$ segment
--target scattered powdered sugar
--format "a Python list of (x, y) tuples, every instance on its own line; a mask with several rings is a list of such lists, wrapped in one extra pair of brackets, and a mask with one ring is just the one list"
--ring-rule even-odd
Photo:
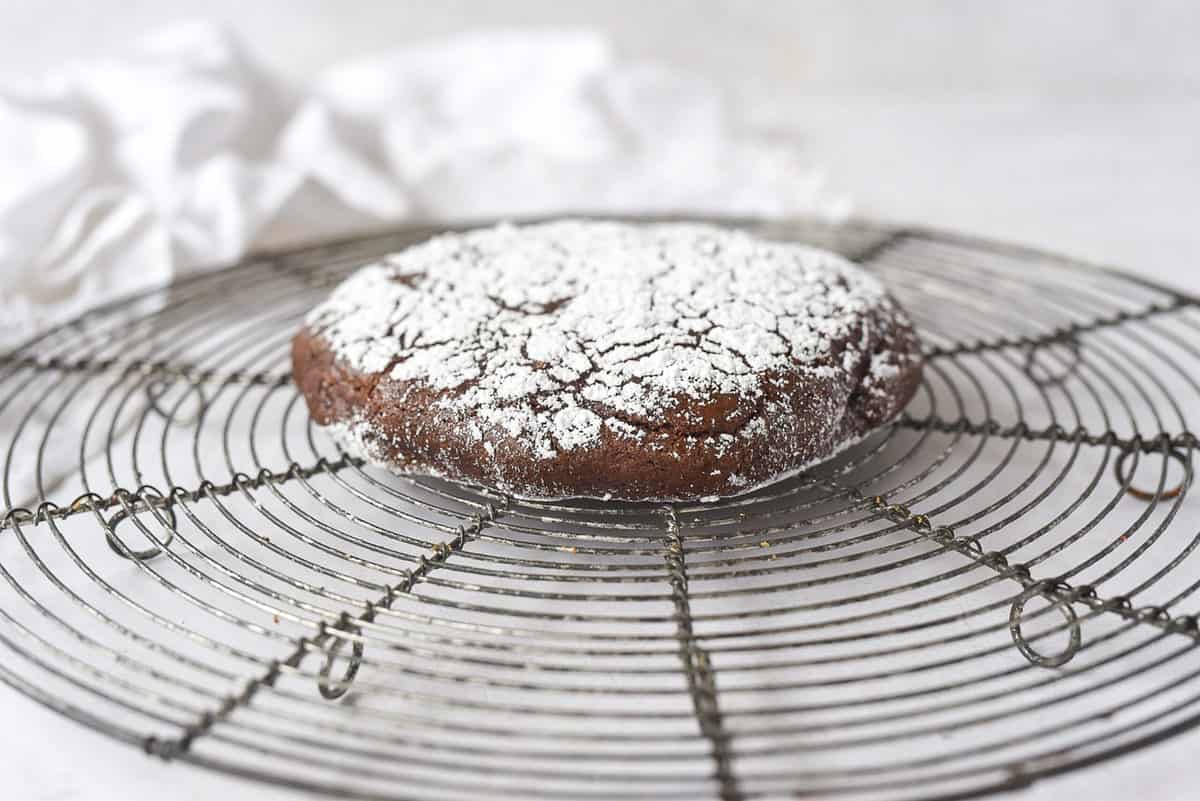
[(592, 411), (572, 406), (568, 406), (555, 413), (553, 419), (553, 429), (556, 441), (561, 448), (569, 450), (574, 448), (597, 440), (602, 423), (601, 418)]
[[(700, 224), (629, 225), (611, 222), (562, 221), (521, 227), (508, 225), (437, 237), (358, 271), (308, 316), (307, 324), (348, 367), (365, 374), (381, 374), (439, 391), (442, 405), (473, 425), (472, 437), (486, 440), (489, 428), (526, 442), (540, 460), (560, 452), (596, 446), (603, 430), (640, 441), (656, 420), (688, 397), (700, 404), (722, 395), (754, 400), (771, 371), (805, 371), (820, 378), (858, 369), (869, 359), (866, 380), (892, 377), (900, 368), (889, 355), (868, 353), (870, 315), (890, 302), (880, 282), (837, 255), (800, 245), (761, 241), (741, 232)], [(743, 421), (746, 435), (763, 435), (761, 417)], [(859, 337), (834, 357), (830, 349), (860, 327)], [(719, 451), (735, 439), (728, 432), (710, 435)]]

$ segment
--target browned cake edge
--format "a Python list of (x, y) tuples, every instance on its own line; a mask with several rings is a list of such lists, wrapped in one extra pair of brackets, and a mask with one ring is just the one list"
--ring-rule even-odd
[[(476, 483), (518, 497), (533, 499), (588, 497), (633, 500), (702, 500), (741, 494), (820, 462), (897, 416), (912, 398), (921, 380), (922, 361), (917, 338), (893, 302), (872, 316), (870, 354), (891, 351), (903, 366), (891, 375), (875, 376), (868, 383), (869, 359), (854, 373), (837, 370), (834, 378), (818, 378), (807, 372), (763, 374), (761, 396), (751, 399), (720, 395), (701, 405), (689, 398), (678, 398), (674, 409), (654, 420), (625, 420), (646, 433), (639, 441), (603, 428), (595, 446), (558, 451), (551, 459), (535, 458), (529, 443), (496, 426), (484, 430), (438, 401), (460, 390), (435, 391), (417, 382), (393, 380), (384, 373), (365, 375), (342, 364), (321, 337), (304, 328), (293, 338), (292, 353), (294, 378), (316, 425), (327, 427), (346, 451), (400, 474), (424, 474)], [(720, 447), (715, 434), (738, 433), (733, 444)], [(829, 364), (840, 364), (840, 348), (829, 353)], [(605, 417), (613, 410), (597, 407), (591, 410)]]

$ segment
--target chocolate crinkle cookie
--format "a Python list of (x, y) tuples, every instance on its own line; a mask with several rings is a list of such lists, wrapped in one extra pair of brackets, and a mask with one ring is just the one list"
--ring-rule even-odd
[(310, 313), (292, 345), (294, 376), (313, 418), (349, 453), (399, 473), (430, 475), (475, 483), (524, 499), (596, 497), (630, 500), (697, 500), (740, 494), (811, 466), (853, 443), (897, 415), (915, 393), (921, 373), (920, 347), (907, 316), (875, 278), (835, 254), (795, 244), (764, 241), (740, 231), (705, 225), (563, 221), (441, 235), (358, 270)]

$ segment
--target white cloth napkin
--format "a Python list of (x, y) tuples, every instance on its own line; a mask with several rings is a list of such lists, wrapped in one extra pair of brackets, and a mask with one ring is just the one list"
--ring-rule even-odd
[(697, 211), (774, 215), (840, 211), (822, 191), (820, 177), (793, 148), (737, 127), (714, 86), (657, 66), (622, 62), (604, 37), (585, 31), (499, 31), (460, 35), (448, 41), (405, 47), (331, 68), (308, 86), (292, 86), (266, 70), (226, 30), (202, 23), (171, 27), (137, 45), (125, 57), (70, 65), (40, 80), (0, 88), (0, 279), (5, 287), (0, 348), (14, 345), (37, 327), (98, 302), (206, 266), (230, 261), (257, 245), (316, 238), (406, 219), (472, 218), (579, 211)]

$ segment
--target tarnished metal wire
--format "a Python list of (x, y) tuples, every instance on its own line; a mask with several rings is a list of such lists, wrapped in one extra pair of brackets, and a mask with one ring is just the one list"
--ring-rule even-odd
[(311, 424), (289, 376), (289, 340), (306, 311), (355, 267), (436, 231), (418, 228), (269, 255), (95, 310), (0, 358), (0, 412), (7, 438), (0, 510), (0, 681), (93, 728), (158, 756), (333, 795), (367, 798), (733, 799), (775, 795), (899, 798), (978, 795), (1019, 786), (1174, 736), (1200, 722), (1200, 636), (1196, 561), (1200, 537), (1191, 492), (1200, 390), (1200, 307), (1181, 293), (1035, 251), (936, 232), (854, 223), (740, 221), (767, 234), (837, 249), (873, 269), (914, 315), (929, 355), (923, 386), (904, 417), (825, 465), (751, 494), (706, 505), (512, 500), (483, 488), (389, 476), (339, 452)]
[(701, 732), (709, 740), (720, 797), (724, 801), (735, 801), (742, 797), (732, 765), (729, 735), (724, 726), (714, 672), (709, 654), (698, 644), (693, 627), (693, 617), (690, 606), (685, 548), (681, 535), (678, 515), (673, 504), (665, 507), (666, 553), (665, 560), (674, 605), (679, 652), (693, 707)]

